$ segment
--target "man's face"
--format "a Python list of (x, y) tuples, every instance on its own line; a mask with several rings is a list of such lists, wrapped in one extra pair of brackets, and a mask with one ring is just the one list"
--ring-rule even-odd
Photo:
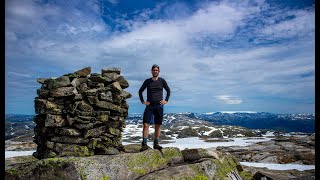
[(159, 68), (154, 68), (153, 67), (152, 72), (153, 77), (157, 77), (158, 76), (160, 71), (159, 72)]

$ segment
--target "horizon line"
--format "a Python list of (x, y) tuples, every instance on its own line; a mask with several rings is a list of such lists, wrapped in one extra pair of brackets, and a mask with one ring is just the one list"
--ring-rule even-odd
[[(262, 111), (219, 111), (203, 112), (194, 112), (187, 111), (183, 112), (167, 112), (163, 114), (177, 113), (175, 114), (184, 113), (191, 113), (206, 114), (223, 113), (227, 113), (231, 114), (236, 113), (245, 113), (249, 114), (262, 113), (279, 114), (311, 114), (315, 115), (315, 113), (305, 113), (307, 112), (303, 113), (278, 113)], [(31, 114), (15, 113), (5, 113), (5, 115), (25, 115), (34, 116), (39, 114)], [(143, 114), (143, 112), (133, 112), (131, 113), (127, 113), (130, 114)]]

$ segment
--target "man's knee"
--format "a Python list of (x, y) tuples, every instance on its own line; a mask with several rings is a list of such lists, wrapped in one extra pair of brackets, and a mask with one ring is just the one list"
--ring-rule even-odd
[(145, 128), (149, 128), (150, 124), (146, 123), (144, 123), (143, 126)]
[(155, 129), (160, 129), (161, 124), (155, 124)]

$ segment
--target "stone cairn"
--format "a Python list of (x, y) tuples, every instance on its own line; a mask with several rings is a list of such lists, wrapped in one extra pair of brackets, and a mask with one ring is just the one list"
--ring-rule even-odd
[(42, 84), (41, 88), (36, 90), (38, 97), (35, 98), (35, 109), (36, 115), (34, 119), (36, 125), (34, 129), (34, 142), (38, 145), (36, 152), (32, 155), (39, 159), (66, 156), (89, 156), (97, 154), (117, 154), (124, 150), (122, 143), (121, 145), (122, 132), (126, 125), (125, 120), (128, 115), (128, 105), (125, 100), (131, 97), (130, 93), (122, 90), (130, 86), (127, 81), (121, 74), (119, 68), (103, 68), (101, 74), (95, 73), (91, 73), (91, 68), (87, 67), (73, 73), (66, 74), (58, 78), (38, 78), (36, 81)]

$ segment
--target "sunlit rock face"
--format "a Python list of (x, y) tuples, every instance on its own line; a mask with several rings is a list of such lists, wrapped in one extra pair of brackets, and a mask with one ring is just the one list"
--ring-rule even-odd
[(154, 149), (149, 149), (140, 153), (141, 144), (133, 144), (129, 145), (124, 145), (124, 152), (119, 154), (110, 156), (102, 155), (98, 155), (86, 157), (62, 157), (41, 159), (39, 160), (31, 156), (8, 158), (5, 163), (5, 179), (68, 179), (72, 180), (85, 179), (95, 180), (108, 179), (126, 180), (145, 179), (171, 180), (172, 179), (227, 179), (232, 180), (251, 179), (252, 175), (242, 169), (238, 161), (228, 153), (222, 153), (218, 151), (212, 151), (200, 148), (192, 149), (188, 149), (180, 151), (179, 148), (171, 147), (164, 147), (161, 151)]

